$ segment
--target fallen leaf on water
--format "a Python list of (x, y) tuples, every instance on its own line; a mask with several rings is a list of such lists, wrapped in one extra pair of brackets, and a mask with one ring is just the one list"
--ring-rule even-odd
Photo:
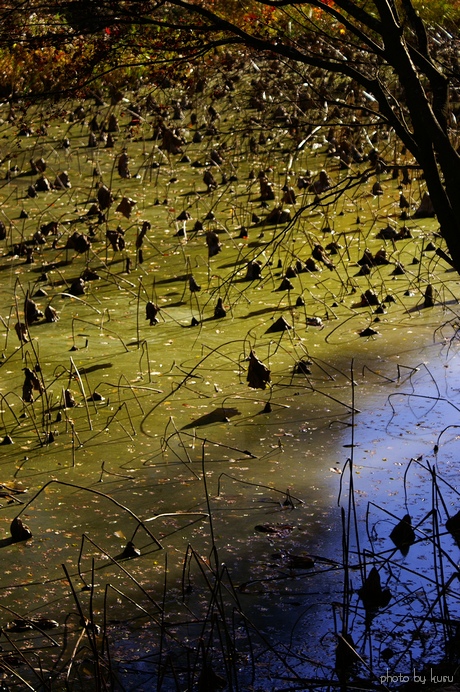
[(15, 493), (23, 493), (27, 492), (28, 488), (24, 487), (20, 482), (14, 481), (7, 481), (9, 482), (0, 483), (0, 487), (6, 489)]
[(273, 536), (280, 537), (284, 537), (288, 535), (296, 528), (292, 525), (284, 524), (277, 524), (265, 523), (267, 524), (256, 525), (253, 530), (263, 533), (269, 534)]
[(250, 387), (256, 389), (265, 389), (267, 385), (271, 380), (270, 370), (258, 359), (252, 350), (249, 357), (249, 365), (247, 375), (247, 380)]

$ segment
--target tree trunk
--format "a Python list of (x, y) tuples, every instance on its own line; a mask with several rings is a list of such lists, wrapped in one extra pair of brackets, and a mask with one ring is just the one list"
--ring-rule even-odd
[[(433, 64), (427, 63), (431, 76), (430, 83), (434, 83), (438, 90), (434, 96), (436, 103), (436, 110), (442, 117), (437, 117), (410, 54), (408, 47), (392, 12), (388, 10), (388, 3), (384, 0), (378, 2), (383, 27), (382, 36), (385, 46), (385, 56), (397, 75), (404, 91), (406, 104), (411, 118), (412, 136), (408, 141), (409, 148), (423, 169), (427, 186), (435, 212), (440, 224), (441, 233), (445, 240), (455, 268), (460, 274), (460, 159), (448, 136), (445, 119), (445, 111), (448, 106), (448, 81)], [(442, 90), (444, 103), (439, 103)]]
[(420, 163), (424, 171), (427, 186), (440, 227), (441, 234), (445, 240), (455, 269), (460, 273), (460, 165), (455, 158), (450, 165), (444, 163), (442, 174), (444, 178), (449, 178), (457, 181), (457, 193), (452, 196), (446, 186), (442, 184), (440, 171), (434, 156), (432, 154), (431, 161), (427, 161), (424, 157), (420, 157)]

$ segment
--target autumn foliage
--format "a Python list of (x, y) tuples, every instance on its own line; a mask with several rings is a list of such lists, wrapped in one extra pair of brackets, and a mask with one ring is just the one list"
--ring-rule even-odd
[[(279, 6), (267, 0), (196, 0), (190, 3), (177, 0), (156, 6), (131, 0), (113, 3), (106, 0), (97, 3), (80, 0), (58, 0), (40, 3), (35, 0), (27, 0), (18, 6), (13, 0), (7, 0), (0, 9), (0, 97), (7, 98), (22, 95), (49, 95), (101, 84), (115, 85), (126, 79), (135, 84), (137, 80), (164, 78), (165, 73), (179, 78), (187, 70), (185, 60), (212, 54), (214, 61), (222, 44), (243, 43), (245, 34), (276, 44), (281, 40), (294, 46), (300, 41), (315, 41), (323, 34), (346, 42), (353, 39), (339, 18), (340, 11), (346, 16), (342, 4), (338, 2), (339, 14), (334, 16), (335, 6), (333, 0), (315, 0), (305, 3), (285, 3)], [(460, 1), (442, 0), (427, 3), (417, 0), (416, 7), (432, 21), (455, 22), (460, 16)], [(225, 22), (230, 23), (242, 33), (230, 38)]]

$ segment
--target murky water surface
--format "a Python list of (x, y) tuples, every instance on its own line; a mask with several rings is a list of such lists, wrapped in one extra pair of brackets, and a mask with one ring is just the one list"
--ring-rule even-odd
[[(131, 114), (116, 106), (122, 127), (114, 148), (88, 147), (88, 123), (94, 113), (100, 121), (114, 108), (86, 105), (86, 118), (71, 123), (75, 103), (65, 105), (59, 115), (37, 111), (28, 124), (35, 130), (47, 121), (47, 133), (30, 140), (19, 134), (17, 122), (3, 121), (4, 151), (18, 167), (2, 184), (2, 213), (6, 231), (0, 264), (2, 438), (1, 467), (2, 571), (0, 593), (3, 649), (12, 654), (4, 673), (13, 689), (48, 689), (44, 681), (70, 664), (69, 682), (76, 688), (95, 673), (85, 651), (106, 636), (123, 689), (150, 689), (163, 669), (166, 689), (175, 689), (174, 676), (199, 669), (202, 646), (212, 649), (229, 634), (226, 608), (238, 612), (231, 637), (252, 642), (258, 656), (237, 663), (248, 686), (254, 675), (257, 689), (280, 689), (280, 670), (333, 678), (334, 631), (342, 631), (344, 563), (341, 508), (351, 520), (349, 561), (354, 589), (361, 587), (358, 551), (382, 569), (383, 581), (396, 574), (392, 605), (383, 617), (380, 642), (369, 644), (362, 632), (364, 617), (356, 592), (351, 597), (355, 630), (365, 657), (374, 650), (373, 670), (385, 670), (393, 648), (403, 670), (414, 652), (420, 656), (442, 614), (426, 605), (437, 578), (427, 554), (433, 547), (433, 506), (440, 525), (458, 509), (456, 461), (460, 383), (456, 334), (458, 278), (427, 244), (440, 244), (434, 219), (398, 220), (398, 180), (381, 173), (385, 196), (372, 196), (369, 182), (342, 194), (328, 207), (313, 206), (310, 192), (291, 206), (292, 214), (307, 205), (295, 222), (271, 225), (253, 219), (268, 214), (250, 170), (266, 169), (277, 193), (308, 167), (314, 177), (323, 166), (339, 181), (346, 176), (326, 154), (322, 133), (293, 160), (275, 153), (293, 143), (288, 130), (278, 127), (267, 147), (254, 151), (227, 124), (200, 144), (191, 142), (191, 127), (182, 148), (190, 162), (164, 151), (152, 137), (153, 112), (142, 126), (130, 126)], [(29, 186), (37, 180), (27, 161), (44, 157), (50, 181), (66, 168), (73, 186), (28, 196)], [(409, 512), (419, 540), (404, 558), (388, 538), (393, 526)], [(338, 243), (331, 268), (317, 259), (317, 272), (303, 270), (316, 244)], [(270, 383), (255, 389), (247, 381), (251, 351), (270, 372)], [(365, 249), (386, 251), (390, 263), (363, 273), (359, 262)], [(104, 183), (116, 198), (101, 220), (88, 214)], [(33, 534), (29, 540), (10, 542), (10, 524), (17, 515)], [(386, 225), (410, 229), (410, 238), (389, 241), (376, 236)], [(59, 322), (27, 317), (27, 299), (43, 314), (49, 305), (58, 312)], [(447, 535), (445, 582), (456, 568), (457, 548)], [(120, 178), (115, 168), (125, 147), (130, 157), (131, 178)], [(204, 232), (214, 232), (222, 249), (211, 257)], [(208, 193), (202, 180), (204, 170), (211, 170), (220, 183)], [(217, 562), (223, 572), (217, 601), (211, 571)], [(223, 163), (210, 167), (209, 151), (221, 145)], [(434, 307), (423, 308), (427, 284), (434, 287)], [(82, 251), (68, 238), (82, 233), (90, 245)], [(262, 276), (249, 280), (247, 265), (258, 261)], [(417, 204), (424, 182), (418, 181), (407, 192)], [(39, 383), (25, 396), (28, 367)], [(136, 201), (128, 215), (118, 209), (123, 197)], [(158, 308), (152, 325), (146, 317), (147, 302)], [(19, 341), (15, 324), (26, 324), (27, 340)], [(17, 645), (34, 662), (29, 668), (14, 649)], [(271, 677), (270, 687), (260, 687), (260, 670)], [(56, 627), (48, 630), (38, 618), (56, 619)], [(214, 316), (219, 297), (227, 315)], [(366, 290), (374, 292), (377, 302), (362, 300)], [(290, 267), (290, 288), (279, 288)], [(151, 224), (143, 240), (140, 231), (145, 220)], [(83, 278), (81, 294), (73, 280)], [(283, 317), (281, 330), (269, 330)], [(184, 210), (191, 219), (177, 220)]]

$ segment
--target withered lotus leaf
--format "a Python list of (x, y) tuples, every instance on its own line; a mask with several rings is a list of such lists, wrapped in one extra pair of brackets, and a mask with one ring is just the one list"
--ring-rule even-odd
[(265, 389), (271, 380), (271, 374), (269, 369), (258, 359), (252, 350), (249, 357), (249, 364), (247, 376), (248, 385), (252, 388), (259, 389)]

